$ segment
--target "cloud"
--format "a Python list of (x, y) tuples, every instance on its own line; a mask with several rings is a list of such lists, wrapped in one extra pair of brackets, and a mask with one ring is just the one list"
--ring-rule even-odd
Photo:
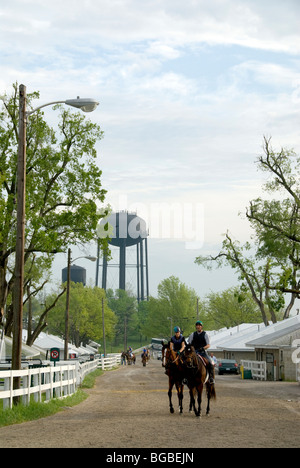
[[(242, 212), (248, 201), (258, 195), (261, 179), (254, 162), (261, 150), (263, 134), (273, 136), (274, 147), (289, 146), (300, 150), (299, 121), (300, 57), (299, 0), (270, 2), (265, 0), (211, 0), (98, 0), (67, 0), (46, 2), (42, 0), (12, 0), (0, 6), (0, 95), (9, 92), (11, 83), (17, 81), (26, 85), (28, 92), (40, 90), (40, 103), (79, 96), (99, 98), (100, 106), (89, 118), (100, 124), (106, 137), (97, 144), (99, 166), (103, 171), (103, 185), (108, 191), (108, 201), (117, 204), (122, 197), (133, 207), (137, 202), (147, 207), (153, 203), (203, 203), (205, 207), (206, 242), (217, 244), (228, 227), (243, 240), (249, 235), (248, 226), (237, 217), (238, 210)], [(45, 118), (54, 127), (57, 123), (57, 114), (46, 107)]]

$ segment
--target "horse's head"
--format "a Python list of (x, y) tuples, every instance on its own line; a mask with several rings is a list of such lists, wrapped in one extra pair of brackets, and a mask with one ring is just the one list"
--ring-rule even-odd
[(165, 367), (166, 363), (169, 358), (170, 346), (170, 342), (167, 344), (166, 345), (163, 341), (162, 343), (162, 367)]
[(194, 368), (195, 366), (195, 362), (197, 361), (195, 349), (194, 347), (188, 344), (185, 349), (183, 355), (183, 361), (187, 368)]

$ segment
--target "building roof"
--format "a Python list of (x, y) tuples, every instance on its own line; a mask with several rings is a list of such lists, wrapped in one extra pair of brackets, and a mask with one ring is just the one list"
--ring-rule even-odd
[(267, 346), (274, 341), (285, 336), (289, 336), (296, 331), (300, 330), (300, 316), (296, 316), (280, 322), (273, 324), (261, 333), (259, 334), (246, 344), (249, 346), (254, 347), (262, 347)]
[(229, 351), (253, 351), (253, 347), (247, 347), (246, 344), (247, 341), (255, 336), (260, 330), (265, 328), (265, 324), (262, 323), (258, 324), (244, 324), (234, 327), (228, 329), (222, 330), (218, 333), (208, 332), (211, 342), (211, 346), (210, 351), (220, 351), (224, 350)]
[[(29, 359), (31, 358), (40, 357), (41, 352), (42, 351), (33, 346), (31, 347), (28, 346), (24, 343), (22, 343), (22, 359)], [(11, 358), (12, 354), (12, 338), (5, 336), (4, 338), (5, 348), (2, 349), (2, 352), (0, 357), (3, 361), (7, 358)]]
[(234, 327), (217, 331), (207, 332), (210, 338), (211, 344), (210, 351), (214, 352), (221, 351), (241, 352), (254, 351), (255, 347), (266, 346), (273, 341), (279, 338), (290, 335), (294, 332), (300, 329), (300, 316), (295, 316), (275, 324), (271, 323), (267, 328), (264, 323), (256, 324), (244, 324)]

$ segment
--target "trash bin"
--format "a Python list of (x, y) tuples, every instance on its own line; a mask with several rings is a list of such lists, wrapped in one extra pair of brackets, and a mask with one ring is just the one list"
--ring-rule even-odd
[(244, 369), (244, 379), (247, 380), (251, 380), (252, 378), (252, 371), (247, 369)]

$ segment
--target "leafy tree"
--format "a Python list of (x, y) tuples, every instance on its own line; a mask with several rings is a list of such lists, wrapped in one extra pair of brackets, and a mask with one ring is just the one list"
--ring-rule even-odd
[(114, 312), (117, 318), (117, 322), (115, 328), (116, 337), (116, 341), (123, 340), (124, 344), (124, 350), (126, 350), (128, 345), (128, 336), (138, 330), (137, 300), (130, 292), (120, 289), (119, 289), (114, 292), (111, 288), (107, 292), (107, 297), (109, 306)]
[[(263, 188), (270, 193), (277, 195), (277, 199), (267, 200), (260, 198), (251, 202), (246, 214), (255, 232), (253, 245), (248, 243), (242, 246), (227, 233), (224, 240), (222, 249), (217, 256), (198, 257), (195, 263), (210, 269), (214, 263), (218, 267), (229, 265), (238, 272), (241, 283), (241, 291), (250, 291), (253, 299), (260, 309), (264, 322), (267, 326), (269, 317), (276, 323), (278, 312), (285, 308), (284, 318), (288, 318), (296, 299), (300, 297), (300, 282), (297, 277), (300, 267), (300, 184), (299, 180), (300, 158), (296, 156), (294, 152), (282, 149), (279, 153), (274, 152), (270, 144), (270, 140), (264, 138), (264, 156), (259, 157), (258, 164), (259, 169), (265, 171), (271, 176)], [(286, 308), (285, 304), (285, 293), (290, 293), (290, 300)], [(282, 192), (287, 197), (283, 199)]]
[(197, 296), (195, 291), (189, 288), (176, 277), (172, 276), (162, 281), (158, 287), (158, 298), (151, 297), (149, 302), (147, 319), (143, 328), (143, 334), (147, 336), (169, 338), (171, 329), (171, 323), (175, 326), (179, 326), (187, 333), (194, 329), (195, 320), (197, 316)]
[(278, 153), (274, 152), (268, 139), (264, 139), (264, 145), (265, 155), (260, 157), (258, 163), (260, 169), (267, 172), (271, 176), (263, 189), (273, 195), (277, 195), (277, 199), (270, 200), (257, 199), (251, 202), (246, 214), (255, 232), (258, 243), (258, 258), (270, 257), (268, 273), (265, 279), (266, 286), (271, 290), (292, 295), (291, 301), (285, 313), (285, 318), (287, 318), (297, 298), (300, 298), (300, 281), (297, 277), (300, 268), (300, 159), (294, 152), (283, 149)]
[(219, 329), (224, 327), (228, 328), (236, 326), (243, 323), (257, 323), (261, 318), (260, 310), (254, 303), (250, 293), (246, 290), (243, 294), (240, 289), (241, 288), (235, 287), (219, 293), (211, 292), (207, 297), (205, 312), (203, 319), (205, 322), (205, 327), (210, 330)]
[[(81, 343), (86, 344), (91, 340), (97, 341), (103, 339), (102, 314), (102, 297), (104, 301), (105, 332), (108, 339), (113, 339), (115, 331), (116, 317), (114, 313), (109, 307), (104, 290), (99, 288), (86, 287), (79, 283), (71, 283), (70, 294), (70, 318), (69, 322), (70, 326), (69, 336), (71, 341), (78, 347)], [(52, 333), (62, 336), (65, 332), (65, 318), (66, 302), (65, 298), (60, 298), (48, 318), (48, 330)], [(55, 292), (54, 297), (58, 297)], [(53, 298), (48, 298), (51, 302)]]
[[(78, 112), (72, 112), (60, 106), (56, 106), (58, 113), (58, 129), (53, 129), (45, 122), (42, 111), (35, 112), (28, 120), (27, 131), (27, 177), (25, 265), (26, 273), (24, 292), (26, 297), (26, 285), (31, 282), (31, 294), (37, 294), (44, 272), (49, 271), (56, 253), (65, 251), (70, 245), (83, 244), (95, 238), (96, 226), (104, 214), (97, 212), (97, 203), (104, 201), (106, 191), (101, 186), (101, 172), (97, 164), (96, 142), (102, 139), (103, 133), (98, 125), (93, 123)], [(16, 241), (16, 213), (17, 185), (16, 176), (18, 133), (18, 87), (16, 83), (12, 96), (2, 97), (3, 105), (0, 111), (0, 323), (6, 303), (8, 304), (6, 328), (7, 333), (11, 330), (13, 315), (11, 296), (14, 284), (14, 260)], [(32, 101), (40, 97), (38, 92), (28, 95), (28, 109), (32, 108)], [(32, 267), (40, 267), (40, 276), (32, 277)], [(105, 238), (101, 243), (106, 243)]]
[[(218, 269), (224, 266), (229, 266), (238, 272), (241, 283), (241, 292), (250, 291), (253, 299), (261, 311), (262, 319), (267, 327), (270, 319), (275, 323), (277, 319), (274, 309), (275, 301), (278, 305), (278, 302), (271, 298), (269, 289), (265, 285), (265, 276), (268, 270), (269, 263), (258, 265), (256, 258), (250, 255), (251, 245), (248, 243), (241, 247), (239, 242), (233, 240), (227, 232), (222, 249), (217, 256), (200, 256), (194, 261), (199, 265), (211, 270), (215, 264)], [(279, 301), (279, 308), (281, 309), (283, 301)]]

